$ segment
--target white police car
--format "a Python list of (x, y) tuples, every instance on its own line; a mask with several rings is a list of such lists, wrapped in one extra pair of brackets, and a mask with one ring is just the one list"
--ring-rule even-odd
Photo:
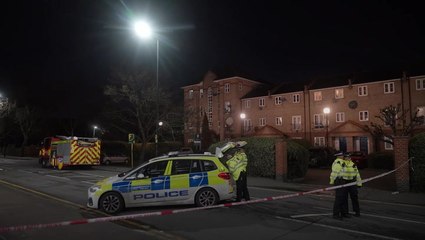
[(131, 170), (103, 180), (88, 189), (88, 207), (99, 209), (111, 214), (117, 213), (125, 207), (152, 206), (163, 205), (186, 204), (195, 204), (198, 206), (208, 206), (217, 204), (221, 200), (228, 200), (234, 198), (235, 194), (235, 188), (234, 183), (227, 168), (220, 161), (216, 156), (209, 154), (191, 154), (182, 156), (165, 156), (155, 158)]

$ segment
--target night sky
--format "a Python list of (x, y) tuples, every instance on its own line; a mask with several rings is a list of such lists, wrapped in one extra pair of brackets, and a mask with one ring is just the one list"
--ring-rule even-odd
[(183, 95), (180, 87), (198, 82), (209, 69), (231, 69), (253, 79), (276, 83), (283, 82), (303, 81), (317, 77), (350, 73), (358, 71), (387, 71), (425, 63), (425, 29), (423, 8), (419, 2), (399, 1), (243, 1), (200, 0), (186, 1), (173, 0), (141, 1), (34, 0), (30, 1), (2, 1), (0, 51), (0, 91), (3, 95), (42, 106), (48, 103), (56, 109), (61, 108), (67, 111), (57, 111), (58, 115), (77, 114), (95, 115), (96, 111), (81, 110), (99, 108), (102, 103), (102, 89), (112, 71), (117, 68), (154, 70), (156, 65), (156, 41), (142, 41), (136, 38), (131, 28), (134, 20), (146, 18), (157, 30), (160, 42), (160, 83), (173, 88), (176, 95)]

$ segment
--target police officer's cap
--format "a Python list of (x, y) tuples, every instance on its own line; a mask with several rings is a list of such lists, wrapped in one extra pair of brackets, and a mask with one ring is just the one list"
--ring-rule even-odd
[(335, 156), (341, 156), (345, 155), (341, 152), (338, 152), (333, 155)]
[(351, 154), (347, 153), (346, 154), (345, 152), (344, 157), (351, 157)]

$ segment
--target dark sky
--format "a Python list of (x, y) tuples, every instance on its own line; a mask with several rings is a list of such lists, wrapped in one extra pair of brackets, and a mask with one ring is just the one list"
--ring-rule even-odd
[[(175, 88), (177, 94), (181, 94), (180, 87), (200, 81), (207, 70), (226, 68), (235, 69), (255, 79), (273, 82), (287, 82), (304, 80), (314, 77), (350, 73), (356, 71), (382, 71), (425, 62), (425, 29), (423, 8), (419, 2), (399, 1), (263, 1), (196, 0), (190, 1), (168, 0), (134, 1), (68, 0), (38, 0), (18, 1), (2, 1), (0, 52), (0, 93), (33, 102), (50, 102), (54, 98), (56, 106), (66, 108), (68, 113), (78, 111), (81, 107), (94, 108), (102, 104), (102, 88), (113, 69), (122, 67), (154, 69), (156, 62), (155, 41), (144, 42), (136, 38), (131, 30), (132, 22), (137, 19), (146, 18), (158, 29), (160, 44), (160, 83)], [(74, 100), (71, 104), (63, 98)]]

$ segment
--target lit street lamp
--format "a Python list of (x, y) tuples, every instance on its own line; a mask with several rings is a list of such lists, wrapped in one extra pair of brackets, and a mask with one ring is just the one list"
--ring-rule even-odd
[[(158, 135), (159, 113), (159, 62), (159, 40), (157, 36), (156, 38), (156, 70), (156, 111), (155, 132), (155, 145), (156, 157), (158, 154)], [(152, 37), (153, 33), (153, 32), (150, 26), (147, 22), (141, 21), (139, 21), (134, 24), (134, 31), (137, 36), (142, 39), (148, 39)]]
[(91, 137), (95, 137), (96, 131), (96, 130), (98, 127), (97, 126), (93, 126), (93, 136)]
[(244, 126), (244, 121), (246, 117), (246, 114), (245, 113), (241, 113), (240, 115), (241, 121), (241, 138), (244, 134), (244, 129), (245, 131)]
[(326, 147), (329, 147), (328, 138), (329, 138), (328, 135), (328, 131), (329, 123), (328, 116), (330, 112), (330, 108), (329, 107), (325, 107), (323, 110), (323, 112), (325, 115), (325, 119), (326, 135), (325, 139), (326, 143)]

